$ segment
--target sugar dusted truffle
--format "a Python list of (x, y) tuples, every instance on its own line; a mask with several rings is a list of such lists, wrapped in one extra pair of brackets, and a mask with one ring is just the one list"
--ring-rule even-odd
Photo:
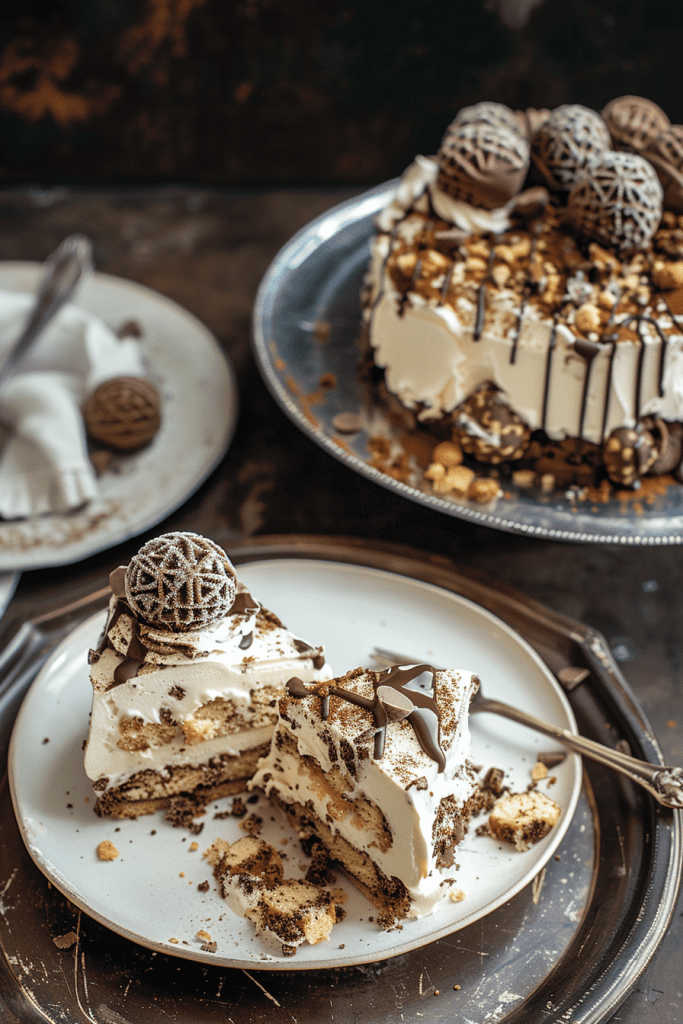
[(322, 843), (331, 859), (339, 864), (380, 911), (379, 923), (388, 927), (401, 918), (424, 916), (449, 892), (448, 880), (455, 876), (454, 851), (465, 834), (471, 814), (478, 808), (480, 796), (476, 775), (467, 759), (469, 748), (468, 707), (479, 680), (469, 672), (437, 671), (424, 664), (375, 672), (358, 669), (332, 683), (309, 686), (294, 678), (288, 685), (288, 694), (279, 701), (279, 719), (270, 754), (260, 764), (252, 785), (263, 788), (273, 802), (282, 808), (304, 842)]
[(238, 578), (224, 551), (210, 540), (191, 533), (171, 533), (146, 543), (129, 565), (111, 573), (112, 594), (107, 622), (99, 646), (90, 653), (93, 706), (84, 766), (98, 796), (96, 808), (98, 814), (132, 818), (168, 805), (172, 797), (182, 794), (201, 801), (242, 790), (269, 746), (277, 716), (276, 703), (288, 678), (295, 673), (311, 682), (331, 677), (322, 649), (292, 635), (273, 613), (261, 607)]

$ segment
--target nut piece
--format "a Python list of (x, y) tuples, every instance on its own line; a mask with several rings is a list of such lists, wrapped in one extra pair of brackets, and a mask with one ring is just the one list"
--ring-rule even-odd
[(97, 855), (100, 860), (105, 861), (112, 861), (118, 858), (119, 854), (118, 850), (111, 841), (106, 840), (97, 845)]
[(537, 130), (532, 140), (531, 153), (534, 162), (540, 170), (551, 188), (562, 190), (567, 190), (596, 164), (610, 148), (611, 142), (608, 130), (602, 119), (595, 111), (578, 104), (565, 104), (553, 110), (549, 117)]
[(474, 478), (469, 486), (467, 493), (467, 497), (479, 503), (487, 503), (497, 497), (500, 493), (500, 487), (498, 481), (490, 477)]
[(519, 459), (524, 453), (530, 440), (530, 430), (517, 414), (505, 401), (500, 391), (491, 384), (484, 384), (473, 392), (455, 411), (456, 424), (455, 433), (464, 451), (482, 462), (494, 464)]
[(218, 622), (227, 615), (234, 601), (236, 590), (236, 573), (223, 549), (212, 541), (193, 533), (174, 532), (165, 534), (146, 543), (128, 565), (125, 577), (125, 596), (132, 610), (147, 624), (179, 632), (206, 628)]
[(592, 167), (590, 175), (582, 178), (570, 189), (568, 200), (568, 212), (576, 227), (590, 238), (623, 252), (646, 248), (658, 227), (662, 216), (662, 188), (654, 168), (640, 156), (624, 152), (607, 152), (596, 166)]
[(439, 443), (434, 449), (432, 453), (432, 461), (440, 464), (446, 468), (459, 465), (463, 462), (463, 454), (460, 445), (453, 441), (445, 441)]
[(151, 441), (160, 427), (160, 397), (154, 385), (146, 379), (134, 377), (117, 377), (104, 382), (97, 387), (84, 404), (82, 410), (86, 431), (92, 439), (118, 451), (132, 452), (140, 449)]
[(633, 487), (654, 463), (657, 457), (657, 451), (652, 433), (640, 423), (635, 428), (621, 427), (614, 430), (603, 444), (602, 455), (606, 471), (611, 481), (619, 486)]
[(585, 303), (578, 308), (575, 315), (575, 325), (581, 333), (586, 334), (592, 331), (597, 331), (600, 326), (600, 316), (599, 309), (591, 303)]

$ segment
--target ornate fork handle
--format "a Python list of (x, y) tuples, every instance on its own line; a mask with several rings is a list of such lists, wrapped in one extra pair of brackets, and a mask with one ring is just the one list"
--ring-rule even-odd
[(620, 772), (649, 791), (659, 803), (670, 808), (683, 809), (683, 768), (653, 765), (589, 739), (553, 725), (500, 701), (486, 697), (478, 691), (470, 706), (471, 713), (490, 712), (520, 723), (557, 740), (569, 749)]
[[(635, 783), (645, 788), (663, 806), (676, 809), (683, 809), (683, 768), (654, 765), (544, 721), (530, 714), (496, 699), (485, 697), (480, 687), (470, 705), (470, 713), (489, 712), (510, 719), (557, 740), (571, 750), (624, 774)], [(397, 664), (415, 664), (416, 660), (376, 646), (372, 657)]]

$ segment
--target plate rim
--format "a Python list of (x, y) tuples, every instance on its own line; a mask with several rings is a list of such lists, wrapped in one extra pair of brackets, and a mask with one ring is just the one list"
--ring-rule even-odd
[[(524, 536), (560, 541), (640, 546), (683, 545), (683, 514), (669, 518), (659, 532), (637, 532), (643, 518), (622, 519), (612, 516), (603, 522), (611, 524), (608, 530), (571, 528), (572, 512), (543, 506), (545, 514), (556, 519), (556, 525), (522, 522), (473, 505), (460, 505), (390, 477), (340, 445), (310, 421), (281, 382), (271, 357), (271, 341), (268, 328), (273, 301), (278, 291), (278, 280), (289, 266), (297, 269), (300, 263), (344, 227), (379, 211), (397, 188), (400, 179), (394, 178), (333, 206), (304, 225), (277, 252), (259, 283), (252, 313), (252, 347), (259, 370), (273, 398), (302, 432), (341, 463), (387, 490), (424, 506), (473, 523)], [(361, 312), (359, 295), (358, 324), (360, 330)]]
[[(226, 395), (223, 428), (198, 472), (194, 473), (185, 490), (170, 501), (156, 505), (154, 509), (113, 531), (92, 534), (90, 544), (82, 539), (53, 548), (48, 544), (40, 544), (27, 549), (0, 548), (0, 572), (18, 572), (37, 569), (53, 568), (76, 563), (142, 534), (152, 528), (179, 508), (199, 489), (223, 458), (234, 438), (239, 412), (239, 397), (236, 374), (232, 362), (215, 335), (197, 316), (173, 299), (139, 282), (101, 271), (96, 271), (79, 289), (72, 304), (98, 316), (97, 302), (88, 299), (88, 287), (92, 284), (139, 294), (172, 316), (184, 319), (203, 340), (216, 358), (216, 365), (224, 367), (224, 377), (221, 383)], [(0, 265), (0, 289), (5, 290), (3, 274), (23, 273), (37, 281), (42, 267), (41, 262), (24, 260), (1, 260)], [(55, 522), (69, 522), (70, 513), (53, 516)], [(0, 521), (0, 529), (9, 521)]]
[[(20, 812), (21, 801), (16, 778), (17, 738), (25, 727), (24, 720), (30, 713), (29, 701), (42, 686), (48, 685), (55, 665), (82, 634), (86, 635), (102, 617), (101, 610), (78, 622), (54, 648), (26, 691), (12, 730), (8, 754), (8, 778), (11, 801), (24, 845), (36, 866), (61, 893), (84, 912), (104, 926), (137, 945), (178, 958), (237, 969), (284, 971), (313, 971), (352, 967), (381, 962), (421, 948), (455, 933), (492, 913), (528, 886), (557, 850), (573, 820), (582, 787), (582, 769), (580, 756), (568, 752), (572, 775), (568, 802), (562, 809), (561, 827), (557, 826), (551, 839), (519, 879), (480, 909), (450, 925), (446, 924), (426, 935), (405, 938), (405, 931), (396, 934), (401, 938), (389, 949), (339, 959), (330, 957), (317, 961), (278, 959), (259, 960), (230, 958), (148, 938), (111, 919), (105, 912), (92, 908), (85, 897), (73, 885), (72, 879), (63, 875), (48, 859), (43, 857), (30, 836)], [(464, 607), (501, 631), (535, 664), (543, 678), (544, 689), (551, 690), (564, 718), (561, 726), (576, 734), (577, 728), (572, 707), (558, 680), (531, 644), (499, 616), (471, 599), (424, 580), (409, 578), (391, 570), (349, 562), (283, 555), (269, 559), (240, 560), (240, 566), (259, 565), (270, 561), (314, 564), (324, 568), (335, 567), (340, 573), (357, 572), (406, 580), (416, 589), (425, 588), (442, 593), (448, 601)]]

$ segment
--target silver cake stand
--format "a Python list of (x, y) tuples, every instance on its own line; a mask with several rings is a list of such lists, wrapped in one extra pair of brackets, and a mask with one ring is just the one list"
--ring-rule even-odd
[[(571, 493), (543, 495), (522, 491), (505, 481), (505, 496), (486, 506), (460, 497), (436, 495), (419, 474), (412, 485), (390, 477), (371, 464), (372, 455), (367, 442), (378, 432), (401, 443), (384, 410), (372, 406), (358, 375), (361, 285), (368, 259), (374, 216), (391, 198), (397, 183), (392, 180), (337, 206), (306, 225), (276, 256), (259, 286), (253, 317), (253, 346), (259, 369), (278, 404), (301, 430), (336, 459), (390, 491), (445, 514), (509, 532), (550, 539), (590, 543), (645, 545), (680, 544), (683, 540), (683, 486), (671, 485), (659, 493), (601, 503), (577, 500)], [(359, 416), (363, 426), (357, 433), (343, 434), (335, 426), (335, 418), (348, 412)], [(334, 385), (321, 389), (321, 378)]]

